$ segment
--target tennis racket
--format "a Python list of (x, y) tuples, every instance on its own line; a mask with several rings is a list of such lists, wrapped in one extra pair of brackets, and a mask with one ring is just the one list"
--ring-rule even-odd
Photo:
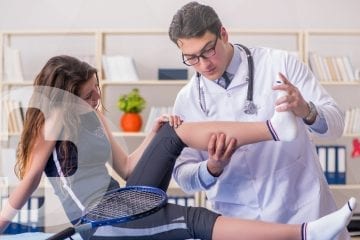
[(162, 208), (167, 202), (167, 196), (165, 192), (158, 188), (143, 186), (129, 186), (131, 187), (120, 188), (107, 192), (102, 199), (94, 204), (89, 206), (84, 216), (80, 220), (80, 224), (76, 226), (70, 227), (48, 238), (47, 240), (62, 240), (70, 237), (76, 233), (80, 233), (99, 226), (110, 225), (127, 222), (152, 214)]

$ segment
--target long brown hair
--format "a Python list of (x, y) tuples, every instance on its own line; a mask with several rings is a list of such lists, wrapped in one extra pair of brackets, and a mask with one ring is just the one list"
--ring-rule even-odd
[[(34, 145), (34, 140), (41, 134), (41, 130), (45, 123), (44, 108), (50, 108), (52, 107), (51, 103), (59, 102), (62, 99), (55, 99), (59, 96), (52, 94), (45, 94), (49, 99), (45, 102), (43, 98), (44, 93), (39, 94), (38, 90), (43, 91), (46, 89), (60, 89), (79, 97), (81, 85), (85, 84), (95, 73), (97, 79), (97, 70), (87, 63), (70, 56), (62, 55), (53, 57), (48, 61), (34, 80), (34, 92), (31, 97), (29, 107), (26, 112), (24, 126), (17, 149), (17, 160), (15, 168), (16, 175), (21, 179), (23, 178), (30, 163), (30, 154)], [(65, 141), (61, 143), (60, 148), (64, 154), (66, 160), (68, 146), (68, 142)], [(39, 101), (42, 101), (41, 105), (41, 109), (33, 106), (39, 106)], [(66, 167), (66, 162), (64, 164)]]

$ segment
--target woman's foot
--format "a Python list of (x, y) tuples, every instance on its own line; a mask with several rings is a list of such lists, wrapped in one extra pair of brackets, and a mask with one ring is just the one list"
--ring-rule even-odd
[(352, 197), (342, 208), (336, 211), (317, 220), (307, 223), (302, 224), (302, 240), (328, 240), (335, 239), (338, 234), (347, 226), (350, 221), (354, 211), (356, 207), (356, 199)]
[[(267, 121), (267, 124), (270, 131), (275, 141), (291, 141), (295, 139), (297, 135), (298, 128), (297, 127), (297, 123), (295, 115), (291, 111), (281, 112), (277, 112), (275, 108), (275, 110), (274, 114), (271, 119)], [(287, 92), (285, 91), (277, 91), (278, 95), (277, 98), (279, 98), (287, 94)], [(277, 80), (276, 84), (282, 84), (282, 82)]]

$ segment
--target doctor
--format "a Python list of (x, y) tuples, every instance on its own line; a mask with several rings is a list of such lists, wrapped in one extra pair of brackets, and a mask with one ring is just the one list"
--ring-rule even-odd
[[(224, 215), (242, 218), (263, 220), (284, 223), (299, 223), (316, 219), (336, 209), (335, 203), (318, 160), (315, 147), (308, 132), (324, 137), (340, 138), (344, 127), (344, 116), (334, 100), (321, 86), (308, 67), (295, 57), (284, 51), (266, 48), (252, 48), (230, 43), (228, 33), (215, 12), (211, 7), (194, 2), (190, 2), (177, 11), (172, 20), (169, 30), (169, 37), (181, 51), (183, 63), (194, 68), (196, 73), (189, 82), (178, 94), (174, 106), (174, 114), (178, 115), (185, 121), (227, 120), (232, 121), (264, 121), (273, 115), (273, 106), (277, 105), (277, 111), (292, 110), (296, 116), (299, 132), (297, 140), (290, 142), (265, 142), (243, 146), (235, 152), (230, 159), (222, 157), (227, 146), (221, 141), (217, 141), (217, 151), (207, 152), (186, 148), (178, 159), (174, 172), (174, 176), (178, 184), (187, 192), (204, 191), (214, 210)], [(284, 90), (287, 94), (278, 97), (275, 90)], [(340, 239), (349, 239), (345, 230)], [(273, 86), (279, 78), (284, 84)]]

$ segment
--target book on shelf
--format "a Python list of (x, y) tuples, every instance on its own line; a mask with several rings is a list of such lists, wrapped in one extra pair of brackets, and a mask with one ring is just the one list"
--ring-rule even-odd
[(345, 82), (350, 82), (358, 80), (355, 74), (355, 69), (354, 69), (350, 59), (348, 56), (321, 56), (314, 52), (310, 52), (309, 59), (310, 67), (316, 77), (321, 81), (330, 82), (328, 81)]
[(144, 130), (145, 133), (149, 133), (151, 130), (153, 126), (156, 119), (160, 116), (164, 114), (172, 114), (172, 110), (173, 110), (172, 106), (152, 106), (150, 109), (148, 117), (145, 125)]
[(355, 80), (353, 81), (359, 80), (359, 76), (358, 78), (355, 74), (356, 70), (355, 70), (349, 57), (348, 56), (344, 56), (343, 58), (343, 62), (346, 70), (346, 72), (348, 76), (350, 81)]
[(171, 203), (183, 206), (187, 206), (194, 207), (195, 205), (195, 197), (192, 195), (183, 196), (169, 195), (168, 198), (168, 203)]
[(346, 184), (346, 147), (341, 145), (317, 145), (316, 148), (320, 164), (324, 172), (328, 184)]
[(352, 81), (350, 80), (355, 78), (350, 76), (347, 71), (346, 69), (345, 62), (345, 57), (335, 57), (337, 58), (333, 58), (336, 62), (336, 64), (338, 68), (339, 74), (339, 78), (346, 82)]
[(210, 210), (214, 209), (213, 208), (212, 202), (207, 198), (209, 197), (205, 196), (203, 202), (204, 200), (203, 206), (208, 209)]
[(16, 163), (16, 149), (14, 148), (4, 148), (0, 149), (1, 160), (0, 164), (1, 176), (5, 178), (6, 178), (6, 183), (14, 185), (16, 185), (19, 183), (19, 179), (17, 177), (14, 172), (14, 167)]
[(132, 57), (119, 55), (109, 56), (103, 55), (102, 60), (103, 68), (106, 80), (117, 81), (138, 81), (139, 79), (135, 64), (135, 63)]
[(12, 133), (19, 133), (21, 132), (23, 128), (24, 118), (24, 112), (21, 101), (9, 100), (4, 100), (2, 101), (2, 105), (4, 112), (4, 116), (2, 119), (2, 125), (1, 129), (5, 132)]
[(158, 69), (158, 79), (161, 80), (187, 80), (188, 78), (188, 69), (184, 68), (162, 68)]
[(360, 81), (360, 68), (356, 68), (358, 69), (355, 69), (355, 77), (356, 81)]
[(4, 101), (1, 101), (0, 104), (0, 113), (1, 111), (0, 120), (0, 140), (6, 140), (8, 136), (8, 117), (5, 113), (5, 105)]
[(2, 169), (0, 172), (1, 172), (0, 183), (0, 197), (4, 196), (8, 196), (9, 192), (9, 181), (8, 177), (4, 176)]
[(345, 120), (344, 133), (347, 134), (360, 134), (360, 108), (358, 107), (354, 108), (351, 108), (346, 110), (345, 115)]
[(24, 81), (23, 73), (22, 68), (20, 51), (17, 49), (12, 48), (8, 46), (5, 46), (4, 49), (3, 68), (4, 66), (3, 72), (4, 70), (4, 81)]
[(340, 80), (336, 64), (334, 64), (333, 57), (325, 57), (325, 63), (328, 67), (330, 75), (330, 78), (329, 79), (333, 81), (341, 81), (341, 78)]
[(321, 68), (319, 60), (320, 62), (320, 60), (317, 54), (313, 52), (310, 52), (309, 57), (309, 62), (310, 68), (317, 79), (322, 80), (321, 78), (322, 78), (321, 74), (323, 70)]

